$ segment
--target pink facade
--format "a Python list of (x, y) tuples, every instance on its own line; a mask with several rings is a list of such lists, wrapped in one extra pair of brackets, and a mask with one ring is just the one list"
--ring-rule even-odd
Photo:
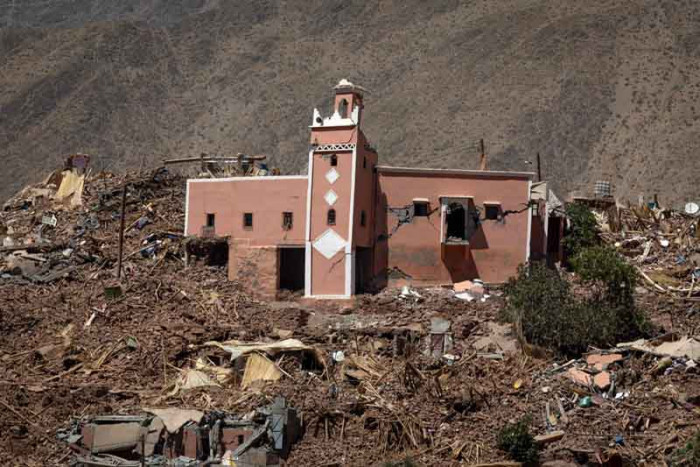
[(378, 167), (378, 156), (362, 132), (363, 89), (343, 80), (337, 87), (333, 113), (324, 119), (318, 110), (314, 110), (311, 129), (307, 176), (283, 177), (241, 177), (226, 179), (188, 180), (185, 234), (190, 235), (213, 235), (229, 237), (229, 277), (264, 295), (274, 295), (279, 288), (301, 288), (309, 298), (347, 298), (356, 293), (381, 287), (397, 279), (420, 284), (444, 284), (477, 277), (487, 282), (503, 282), (515, 273), (518, 265), (528, 260), (530, 252), (531, 212), (529, 205), (532, 174), (527, 173)]
[[(291, 176), (289, 177), (250, 177), (188, 180), (187, 193), (187, 203), (185, 235), (202, 235), (202, 227), (207, 228), (207, 214), (214, 214), (212, 235), (248, 240), (251, 244), (260, 246), (284, 244), (304, 245), (307, 189), (307, 176)], [(292, 224), (290, 229), (283, 229), (283, 212), (292, 212)], [(244, 213), (253, 213), (252, 227), (244, 226)]]
[[(515, 272), (518, 265), (527, 261), (528, 253), (530, 211), (528, 207), (530, 179), (529, 174), (404, 169), (379, 167), (379, 184), (384, 204), (382, 210), (388, 212), (385, 225), (380, 227), (379, 235), (385, 233), (387, 240), (387, 266), (396, 272), (397, 277), (407, 277), (419, 284), (448, 283), (477, 278), (493, 283), (503, 282)], [(444, 214), (447, 199), (464, 199), (478, 212), (480, 219), (466, 242), (449, 243), (445, 238), (446, 222)], [(413, 208), (414, 200), (427, 201), (428, 216), (419, 216), (409, 213), (409, 222), (401, 222), (399, 208)], [(499, 219), (484, 219), (486, 204), (499, 208)]]

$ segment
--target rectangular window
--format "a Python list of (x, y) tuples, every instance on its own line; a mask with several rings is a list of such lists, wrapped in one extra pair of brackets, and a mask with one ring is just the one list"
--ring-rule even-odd
[(244, 213), (243, 216), (243, 224), (244, 228), (248, 229), (252, 229), (253, 225), (253, 213)]
[(283, 230), (291, 230), (293, 226), (293, 213), (291, 212), (283, 212), (283, 216), (282, 223)]
[(327, 214), (327, 224), (331, 226), (336, 224), (336, 211), (333, 209), (329, 209), (328, 213)]
[(366, 227), (366, 214), (364, 210), (362, 210), (360, 214), (360, 225), (364, 227), (365, 225)]
[(215, 227), (215, 214), (211, 213), (207, 213), (206, 218), (206, 226), (209, 227)]
[(367, 160), (366, 155), (363, 159), (363, 168), (365, 168), (366, 170), (367, 166)]
[(429, 212), (429, 205), (428, 201), (418, 200), (414, 200), (413, 203), (414, 213), (414, 217), (424, 217), (428, 216)]
[(501, 217), (500, 215), (501, 209), (499, 204), (486, 204), (485, 207), (485, 211), (484, 215), (487, 220), (497, 220)]

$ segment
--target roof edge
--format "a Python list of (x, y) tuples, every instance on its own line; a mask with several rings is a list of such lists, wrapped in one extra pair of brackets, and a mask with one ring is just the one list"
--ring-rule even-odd
[(440, 175), (465, 175), (481, 177), (505, 177), (533, 179), (536, 173), (532, 172), (498, 171), (490, 171), (458, 169), (417, 168), (411, 167), (376, 166), (377, 172), (390, 173), (421, 174)]

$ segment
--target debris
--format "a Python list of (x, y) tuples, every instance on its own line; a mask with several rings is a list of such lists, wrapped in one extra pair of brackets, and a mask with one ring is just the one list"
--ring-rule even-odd
[[(281, 341), (272, 343), (251, 342), (247, 343), (233, 340), (233, 341), (220, 342), (210, 341), (205, 343), (204, 346), (213, 346), (218, 347), (231, 354), (231, 361), (235, 360), (243, 355), (254, 352), (261, 352), (273, 357), (281, 353), (302, 351), (312, 353), (316, 356), (314, 347), (305, 345), (300, 341), (296, 339), (286, 339)], [(323, 363), (322, 358), (318, 363)]]
[(212, 386), (217, 387), (221, 386), (217, 382), (213, 381), (207, 374), (201, 371), (193, 369), (183, 370), (175, 383), (175, 387), (172, 392), (172, 395), (176, 394), (181, 390), (187, 390), (205, 387), (210, 387)]
[(586, 396), (582, 398), (581, 398), (578, 403), (579, 407), (586, 408), (591, 407), (593, 403), (591, 398), (590, 396)]
[(433, 317), (431, 320), (431, 325), (427, 353), (436, 358), (441, 358), (446, 353), (450, 352), (453, 347), (453, 337), (450, 332), (451, 322), (445, 319), (438, 317)]
[(672, 357), (677, 358), (687, 358), (695, 360), (700, 359), (700, 342), (692, 337), (685, 337), (678, 340), (666, 342), (656, 345), (651, 344), (649, 341), (642, 339), (632, 342), (618, 344), (617, 348), (627, 348), (638, 351), (650, 353), (655, 355)]
[(612, 354), (589, 354), (586, 358), (586, 362), (589, 366), (593, 366), (596, 370), (600, 371), (606, 369), (610, 364), (617, 363), (623, 360), (623, 356), (617, 352)]
[(422, 296), (416, 291), (407, 286), (403, 286), (401, 290), (400, 296), (403, 298), (422, 298)]
[(564, 436), (566, 432), (559, 430), (546, 434), (542, 435), (538, 435), (534, 437), (535, 442), (541, 445), (547, 444), (561, 440)]
[(260, 381), (278, 381), (282, 375), (281, 371), (277, 367), (274, 362), (262, 355), (257, 353), (251, 353), (248, 357), (246, 363), (245, 370), (241, 384), (241, 388), (245, 389), (250, 386), (253, 382)]
[(596, 374), (593, 378), (593, 382), (596, 388), (600, 390), (604, 390), (610, 387), (611, 381), (610, 374), (606, 371), (602, 371)]
[(69, 199), (69, 205), (72, 207), (76, 207), (82, 205), (82, 196), (85, 180), (85, 174), (79, 174), (76, 169), (63, 171), (62, 180), (58, 189), (54, 195), (54, 199), (60, 202)]
[(566, 375), (570, 380), (579, 385), (588, 387), (591, 386), (592, 382), (591, 376), (587, 373), (583, 371), (576, 368), (570, 368), (566, 373)]
[(187, 410), (175, 408), (168, 408), (164, 409), (154, 408), (143, 408), (145, 412), (150, 413), (161, 419), (166, 429), (170, 433), (175, 433), (184, 425), (189, 422), (200, 423), (200, 422), (204, 416), (203, 412), (196, 410)]

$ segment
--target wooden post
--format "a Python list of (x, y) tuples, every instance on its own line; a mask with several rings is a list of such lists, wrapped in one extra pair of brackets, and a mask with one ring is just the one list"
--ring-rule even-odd
[(480, 154), (481, 152), (480, 161), (480, 169), (478, 169), (483, 171), (487, 169), (484, 140), (480, 138)]
[(123, 190), (121, 204), (120, 229), (119, 237), (118, 256), (118, 262), (117, 279), (121, 278), (122, 265), (123, 251), (124, 231), (125, 227), (125, 210), (126, 198), (128, 183), (125, 183)]

